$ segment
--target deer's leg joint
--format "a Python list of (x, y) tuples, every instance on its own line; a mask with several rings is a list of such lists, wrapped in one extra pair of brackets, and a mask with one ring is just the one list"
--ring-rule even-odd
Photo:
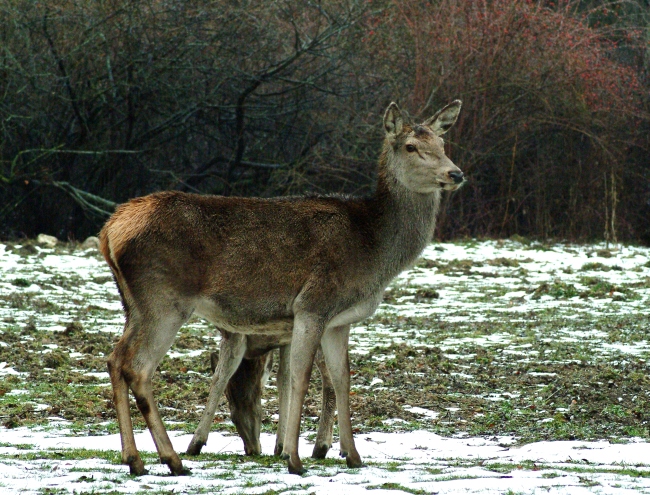
[(145, 417), (149, 415), (151, 411), (151, 409), (148, 401), (146, 397), (140, 396), (138, 396), (134, 399), (136, 400), (136, 404), (138, 408)]

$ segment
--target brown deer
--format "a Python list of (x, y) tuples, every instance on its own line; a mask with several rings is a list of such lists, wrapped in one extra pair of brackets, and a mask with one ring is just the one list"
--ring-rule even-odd
[[(227, 385), (226, 392), (232, 420), (243, 442), (246, 455), (261, 455), (260, 434), (263, 413), (261, 401), (262, 392), (273, 365), (272, 351), (260, 356), (244, 358)], [(322, 383), (322, 402), (318, 433), (312, 453), (312, 458), (323, 459), (331, 447), (333, 439), (333, 425), (335, 417), (335, 392), (320, 349), (316, 355), (315, 361), (320, 371)], [(286, 369), (289, 357), (288, 345), (280, 349), (281, 358), (279, 364), (277, 382), (280, 399), (280, 418), (278, 424), (274, 454), (281, 455), (282, 445), (286, 424), (285, 420), (288, 403), (289, 376)], [(212, 372), (216, 371), (218, 360), (217, 353), (212, 353), (211, 358)], [(225, 348), (226, 343), (224, 339), (220, 353), (223, 355), (228, 352)]]
[(281, 386), (288, 394), (282, 449), (282, 457), (288, 460), (289, 473), (305, 472), (297, 451), (302, 408), (314, 360), (319, 344), (336, 394), (341, 452), (350, 468), (363, 464), (354, 443), (350, 418), (348, 340), (350, 326), (374, 313), (390, 280), (414, 262), (432, 238), (442, 190), (456, 190), (464, 181), (463, 174), (445, 154), (442, 136), (455, 122), (462, 104), (457, 99), (422, 124), (412, 125), (393, 102), (384, 114), (385, 141), (379, 162), (376, 192), (370, 197), (319, 196), (265, 199), (206, 196), (177, 192), (159, 192), (121, 204), (100, 232), (100, 248), (114, 274), (126, 312), (126, 330), (107, 361), (122, 442), (122, 459), (136, 476), (146, 472), (135, 444), (128, 397), (130, 389), (151, 433), (162, 463), (167, 464), (174, 475), (186, 472), (167, 435), (152, 392), (151, 377), (181, 327), (194, 312), (214, 323), (221, 332), (226, 352), (221, 355), (211, 383), (208, 401), (187, 453), (198, 453), (205, 442), (215, 411), (229, 381), (244, 358), (263, 354), (273, 347), (290, 346), (285, 376), (290, 376), (290, 386)]

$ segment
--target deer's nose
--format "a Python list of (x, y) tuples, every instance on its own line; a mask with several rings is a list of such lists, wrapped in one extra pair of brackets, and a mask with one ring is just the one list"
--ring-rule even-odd
[(461, 183), (464, 179), (464, 175), (462, 171), (453, 171), (448, 173), (449, 177), (457, 184)]

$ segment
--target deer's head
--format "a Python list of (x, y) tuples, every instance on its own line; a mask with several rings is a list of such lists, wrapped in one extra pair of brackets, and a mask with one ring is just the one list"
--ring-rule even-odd
[(412, 124), (393, 101), (384, 114), (384, 127), (386, 134), (386, 142), (389, 147), (388, 153), (393, 155), (386, 163), (398, 181), (409, 190), (420, 193), (429, 193), (439, 190), (457, 190), (465, 181), (463, 172), (446, 156), (442, 136), (455, 123), (461, 108), (461, 100), (455, 100), (440, 110), (422, 124)]

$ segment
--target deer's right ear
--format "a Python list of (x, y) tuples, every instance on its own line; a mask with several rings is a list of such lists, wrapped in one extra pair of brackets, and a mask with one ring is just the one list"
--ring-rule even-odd
[(392, 136), (396, 136), (401, 133), (403, 126), (404, 119), (403, 118), (402, 113), (398, 106), (394, 101), (388, 107), (385, 113), (383, 121), (385, 130), (387, 135)]
[(439, 136), (447, 132), (451, 126), (455, 123), (458, 117), (462, 104), (461, 100), (455, 100), (440, 110), (423, 124), (430, 127), (435, 134)]

